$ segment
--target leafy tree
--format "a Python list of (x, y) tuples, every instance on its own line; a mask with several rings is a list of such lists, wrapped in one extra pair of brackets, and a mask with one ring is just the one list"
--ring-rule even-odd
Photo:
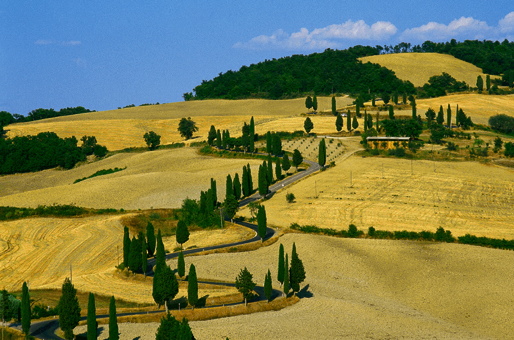
[(293, 157), (292, 160), (293, 166), (297, 167), (296, 168), (296, 170), (298, 170), (298, 166), (303, 162), (303, 157), (298, 149), (295, 149), (293, 153)]
[(278, 156), (275, 160), (275, 176), (277, 180), (278, 181), (282, 179), (282, 171), (281, 162), (279, 157)]
[(283, 285), (283, 291), (286, 297), (289, 293), (290, 289), (289, 274), (288, 254), (285, 254), (284, 266)]
[(491, 128), (496, 131), (503, 133), (510, 134), (514, 133), (514, 117), (509, 116), (505, 114), (501, 114), (490, 117), (488, 122)]
[(289, 203), (293, 203), (295, 200), (295, 195), (292, 193), (287, 193), (286, 196), (286, 201)]
[(194, 308), (198, 302), (198, 284), (195, 266), (191, 263), (188, 276), (188, 302), (192, 307), (194, 311)]
[(179, 220), (177, 224), (176, 235), (176, 240), (181, 246), (182, 249), (183, 247), (183, 243), (187, 242), (189, 239), (190, 234), (187, 226), (184, 221), (180, 220)]
[(481, 75), (478, 75), (477, 78), (476, 85), (478, 89), (478, 92), (481, 93), (482, 93), (484, 85), (484, 83), (483, 79)]
[(266, 275), (265, 274), (264, 287), (264, 293), (268, 302), (271, 301), (273, 291), (272, 284), (272, 279), (270, 270), (268, 268), (268, 271)]
[(245, 267), (246, 268), (242, 269), (237, 277), (235, 282), (235, 286), (238, 291), (243, 294), (245, 305), (247, 305), (247, 300), (254, 296), (253, 291), (256, 285), (253, 281), (253, 275), (249, 272), (247, 268)]
[(504, 144), (505, 151), (504, 149), (504, 155), (507, 157), (514, 157), (514, 143), (512, 142), (508, 142)]
[(238, 209), (239, 205), (239, 203), (233, 194), (229, 194), (228, 197), (227, 195), (223, 204), (223, 212), (225, 216), (225, 217), (232, 220), (234, 217)]
[(233, 185), (233, 190), (234, 196), (238, 201), (241, 197), (242, 190), (241, 187), (241, 182), (240, 182), (238, 173), (236, 173), (234, 178)]
[(305, 101), (305, 105), (308, 110), (310, 110), (312, 107), (313, 105), (312, 100), (313, 99), (309, 96), (308, 95)]
[(97, 140), (95, 136), (83, 136), (81, 139), (82, 143), (81, 148), (84, 154), (88, 155), (92, 155), (94, 152), (94, 148), (97, 144)]
[(489, 93), (491, 89), (491, 81), (490, 76), (488, 73), (486, 76), (486, 89)]
[(317, 111), (318, 106), (317, 97), (314, 93), (314, 95), (312, 101), (312, 107), (314, 111)]
[(73, 333), (73, 329), (77, 326), (80, 319), (80, 311), (81, 311), (76, 293), (74, 286), (69, 278), (66, 278), (62, 286), (62, 294), (58, 304), (59, 318), (59, 326), (64, 332), (65, 339), (69, 340), (73, 340), (74, 336)]
[(31, 318), (30, 297), (28, 287), (26, 282), (24, 282), (22, 288), (21, 314), (21, 318), (22, 330), (23, 332), (26, 336), (28, 338), (30, 331)]
[(258, 181), (258, 189), (259, 193), (261, 196), (265, 196), (268, 192), (267, 173), (267, 172), (266, 168), (262, 165), (259, 166)]
[(3, 323), (7, 321), (11, 320), (14, 315), (14, 313), (13, 309), (9, 300), (9, 293), (4, 288), (0, 293), (0, 318), (2, 322)]
[(398, 119), (393, 120), (383, 120), (382, 125), (385, 130), (386, 136), (406, 137), (417, 138), (421, 134), (422, 130), (422, 124), (418, 120), (408, 119), (410, 120)]
[(119, 332), (117, 318), (116, 305), (114, 296), (111, 296), (110, 300), (109, 309), (109, 336), (108, 340), (119, 340)]
[(123, 248), (123, 262), (126, 268), (127, 267), (129, 266), (130, 248), (131, 242), (129, 234), (129, 231), (127, 226), (125, 226), (124, 229)]
[(359, 126), (358, 119), (357, 121), (357, 117), (356, 114), (353, 118), (352, 125), (353, 129), (357, 129)]
[(437, 124), (442, 125), (443, 125), (444, 121), (444, 111), (442, 105), (440, 105), (440, 107), (439, 111), (437, 115), (437, 119), (436, 120)]
[(297, 293), (300, 289), (300, 284), (305, 280), (306, 276), (304, 267), (302, 262), (299, 258), (296, 249), (295, 243), (293, 243), (292, 253), (291, 258), (291, 266), (289, 274), (290, 274), (290, 284), (293, 291)]
[(347, 118), (346, 120), (346, 124), (348, 132), (351, 132), (352, 130), (352, 121), (351, 117), (350, 110), (348, 110), (346, 118)]
[(435, 120), (436, 116), (436, 115), (435, 111), (431, 108), (430, 108), (426, 111), (425, 115), (427, 118), (428, 125), (429, 125)]
[(147, 241), (146, 245), (147, 245), (148, 256), (151, 257), (154, 255), (155, 251), (156, 243), (155, 230), (153, 224), (150, 222), (147, 223), (146, 232), (146, 237)]
[(291, 166), (288, 155), (286, 154), (285, 153), (282, 159), (282, 168), (286, 173), (290, 168)]
[[(332, 96), (331, 103), (331, 107), (332, 113), (334, 116), (338, 115), (336, 105), (336, 100), (335, 96)], [(339, 129), (338, 131), (340, 131)]]
[(310, 132), (314, 127), (314, 126), (310, 118), (311, 117), (307, 117), (304, 122), (304, 130), (305, 130), (308, 135)]
[(160, 142), (161, 136), (156, 133), (154, 131), (150, 131), (146, 133), (143, 135), (146, 144), (149, 149), (150, 150), (154, 150), (158, 148), (160, 144)]
[(90, 340), (96, 340), (97, 338), (97, 326), (96, 315), (95, 298), (94, 294), (90, 292), (89, 295), (88, 305), (87, 324), (87, 339)]
[(318, 161), (318, 162), (320, 165), (320, 166), (324, 167), (326, 163), (326, 148), (325, 139), (322, 138), (319, 144)]
[(498, 136), (497, 136), (494, 141), (494, 152), (497, 153), (502, 149), (503, 144), (503, 140)]
[(382, 99), (385, 106), (386, 105), (389, 103), (391, 97), (390, 96), (388, 93), (383, 93), (382, 95)]
[(429, 78), (428, 83), (423, 85), (423, 90), (426, 96), (431, 97), (445, 96), (447, 92), (458, 92), (466, 90), (467, 86), (465, 82), (458, 81), (447, 73), (444, 72), (440, 75), (436, 75)]
[(267, 220), (265, 208), (264, 206), (260, 206), (258, 212), (257, 212), (258, 232), (259, 237), (261, 237), (261, 243), (266, 235), (267, 229)]
[(335, 124), (337, 132), (340, 132), (342, 130), (343, 126), (343, 119), (341, 115), (336, 113), (337, 117), (336, 118)]
[(177, 272), (179, 276), (180, 277), (184, 277), (185, 273), (185, 261), (184, 256), (182, 251), (179, 252), (177, 263)]
[(214, 125), (211, 125), (208, 135), (208, 145), (210, 145), (212, 146), (217, 137), (217, 130), (216, 130)]
[(189, 117), (186, 119), (187, 118), (182, 118), (179, 123), (178, 130), (181, 136), (187, 140), (188, 139), (192, 138), (193, 134), (198, 131), (198, 127), (197, 127), (195, 122)]
[(278, 265), (277, 279), (280, 283), (281, 285), (281, 287), (284, 282), (285, 265), (284, 250), (283, 244), (280, 244), (279, 248)]

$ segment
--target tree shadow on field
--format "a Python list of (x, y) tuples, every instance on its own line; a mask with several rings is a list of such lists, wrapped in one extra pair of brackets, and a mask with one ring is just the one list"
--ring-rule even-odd
[(185, 296), (181, 297), (181, 298), (170, 301), (170, 302), (168, 305), (169, 309), (175, 309), (179, 310), (187, 307), (188, 306), (188, 302), (186, 297)]
[(309, 290), (309, 284), (308, 284), (300, 290), (297, 294), (298, 297), (301, 298), (312, 298), (314, 296), (312, 292), (310, 291)]
[(206, 305), (207, 298), (210, 296), (208, 294), (204, 296), (200, 298), (199, 297), (197, 304), (194, 306), (199, 307), (205, 307)]

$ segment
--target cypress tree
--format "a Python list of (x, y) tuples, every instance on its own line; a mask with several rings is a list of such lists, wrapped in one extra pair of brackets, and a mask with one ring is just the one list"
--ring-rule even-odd
[(360, 102), (359, 100), (356, 104), (356, 112), (355, 117), (359, 117), (359, 118), (361, 117), (360, 110)]
[(305, 101), (305, 105), (308, 110), (312, 108), (312, 98), (309, 96), (308, 95)]
[(380, 114), (377, 110), (376, 119), (376, 130), (379, 131), (379, 126)]
[(252, 116), (250, 121), (249, 128), (249, 152), (254, 152), (255, 150), (254, 144), (255, 138), (255, 125), (253, 116)]
[(270, 270), (268, 268), (268, 271), (265, 277), (264, 284), (264, 293), (269, 303), (271, 301), (272, 293), (273, 292), (272, 287), (272, 279)]
[(314, 95), (312, 99), (312, 107), (314, 111), (316, 111), (318, 107), (317, 97), (314, 93)]
[(293, 243), (292, 253), (291, 258), (290, 279), (290, 283), (291, 287), (294, 292), (299, 292), (300, 288), (300, 284), (304, 281), (306, 276), (304, 267), (302, 262), (299, 258), (296, 249), (295, 243)]
[(212, 177), (210, 181), (211, 185), (212, 199), (213, 206), (217, 206), (217, 186), (216, 179), (215, 181)]
[(343, 120), (341, 115), (336, 113), (337, 115), (335, 123), (336, 128), (337, 132), (340, 132), (342, 130), (343, 126)]
[(212, 146), (214, 142), (214, 141), (217, 137), (217, 132), (214, 126), (215, 125), (211, 125), (208, 135), (208, 145)]
[(284, 274), (283, 291), (286, 297), (289, 293), (290, 288), (289, 277), (288, 255), (289, 254), (285, 254), (284, 267)]
[(160, 290), (162, 294), (161, 297), (166, 309), (166, 312), (168, 312), (168, 305), (174, 298), (178, 293), (179, 289), (179, 285), (175, 275), (171, 268), (169, 266), (165, 266), (165, 267), (161, 274), (161, 278), (160, 282), (162, 286)]
[(224, 202), (223, 205), (223, 210), (225, 217), (232, 220), (235, 215), (237, 211), (239, 206), (239, 202), (235, 199), (234, 195), (231, 194), (226, 197)]
[(59, 315), (59, 326), (64, 332), (65, 339), (69, 340), (73, 340), (74, 336), (73, 333), (73, 329), (77, 326), (80, 319), (80, 311), (81, 311), (76, 293), (74, 286), (69, 278), (66, 278), (63, 284), (62, 289), (62, 295), (59, 301), (58, 307)]
[(155, 251), (156, 244), (155, 231), (153, 224), (149, 221), (146, 228), (146, 232), (147, 246), (148, 256), (151, 257), (154, 255)]
[(267, 220), (265, 208), (264, 206), (260, 206), (257, 213), (258, 230), (258, 234), (261, 238), (261, 242), (263, 242), (263, 240), (266, 235), (267, 229), (266, 231), (267, 225)]
[(119, 334), (117, 318), (116, 305), (114, 296), (111, 296), (110, 300), (109, 309), (109, 336), (108, 340), (119, 340)]
[(276, 156), (278, 156), (282, 155), (282, 144), (281, 139), (279, 135), (275, 133), (273, 133), (272, 136), (272, 154)]
[(357, 129), (359, 126), (358, 119), (357, 121), (357, 116), (354, 116), (353, 119), (352, 125), (353, 129)]
[(293, 163), (293, 164), (296, 168), (296, 170), (298, 170), (298, 166), (303, 162), (303, 157), (298, 149), (295, 149), (293, 153), (293, 159), (292, 157)]
[(234, 194), (233, 189), (233, 182), (230, 174), (228, 174), (226, 180), (226, 197)]
[(177, 339), (177, 336), (180, 331), (180, 324), (171, 314), (167, 313), (166, 316), (161, 319), (160, 324), (157, 330), (156, 335), (156, 340), (173, 340)]
[(486, 76), (486, 89), (489, 93), (491, 89), (491, 81), (490, 76), (488, 73)]
[(281, 285), (281, 287), (284, 282), (285, 264), (284, 253), (284, 249), (283, 244), (280, 244), (279, 249), (278, 266), (277, 279), (280, 283)]
[(241, 198), (241, 193), (242, 189), (241, 188), (241, 184), (238, 173), (236, 173), (234, 178), (233, 185), (233, 191), (235, 199), (238, 200)]
[(456, 120), (456, 125), (459, 126), (460, 126), (459, 117), (459, 107), (457, 103), (456, 110), (456, 118), (455, 122)]
[(403, 92), (402, 99), (403, 104), (406, 104), (407, 102), (407, 95), (408, 94), (404, 93)]
[(371, 115), (372, 114), (368, 114), (368, 130), (373, 128), (373, 119)]
[(269, 155), (271, 154), (273, 150), (272, 143), (272, 138), (271, 133), (269, 130), (266, 134), (266, 151), (268, 154)]
[(189, 340), (194, 339), (194, 337), (191, 329), (186, 318), (183, 318), (183, 319), (179, 326), (179, 331), (177, 334), (177, 340)]
[(417, 105), (414, 97), (413, 97), (411, 102), (412, 112), (412, 119), (416, 119), (417, 115), (416, 105), (417, 107)]
[(394, 108), (391, 104), (389, 107), (389, 119), (391, 120), (395, 119), (394, 114)]
[(332, 114), (335, 116), (336, 115), (338, 115), (336, 107), (336, 100), (335, 96), (332, 96), (331, 103)]
[(95, 299), (94, 294), (90, 292), (89, 295), (88, 305), (87, 324), (87, 339), (90, 340), (96, 340), (97, 338), (97, 329), (96, 314)]
[(184, 256), (182, 251), (179, 252), (177, 263), (177, 272), (179, 276), (180, 277), (184, 277), (185, 273), (185, 261)]
[(250, 195), (250, 190), (248, 186), (248, 171), (246, 165), (243, 166), (242, 179), (242, 191), (243, 197), (246, 197)]
[(187, 226), (184, 221), (180, 220), (179, 220), (177, 224), (176, 235), (176, 242), (180, 244), (182, 249), (183, 247), (183, 243), (187, 242), (189, 239), (190, 234)]
[(9, 300), (9, 293), (4, 288), (0, 293), (0, 318), (1, 322), (6, 322), (10, 320), (11, 320), (14, 315), (14, 311)]
[(267, 171), (264, 166), (265, 162), (264, 163), (264, 164), (259, 166), (259, 170), (258, 179), (259, 179), (258, 184), (258, 189), (259, 193), (262, 197), (266, 195), (268, 191), (267, 176)]
[(278, 182), (281, 178), (282, 180), (282, 169), (281, 165), (280, 158), (277, 157), (275, 160), (275, 176)]
[(192, 307), (194, 311), (194, 308), (198, 302), (198, 287), (197, 276), (195, 267), (192, 263), (190, 266), (188, 277), (188, 302)]
[(346, 118), (347, 118), (346, 120), (346, 124), (348, 132), (351, 132), (352, 130), (352, 126), (351, 115), (350, 110), (348, 110)]
[(141, 246), (141, 244), (139, 240), (135, 237), (133, 237), (131, 241), (130, 253), (129, 264), (129, 269), (133, 272), (140, 272), (142, 268)]
[(253, 296), (253, 291), (256, 285), (253, 281), (253, 275), (249, 272), (247, 268), (245, 266), (245, 268), (241, 270), (238, 276), (235, 281), (235, 286), (238, 290), (239, 292), (243, 294), (245, 305), (247, 305), (247, 300)]
[(30, 298), (28, 287), (26, 282), (24, 282), (22, 286), (22, 290), (21, 311), (21, 318), (22, 330), (24, 334), (25, 334), (28, 339), (28, 337), (30, 333), (31, 317)]
[(271, 155), (268, 155), (267, 168), (266, 166), (267, 172), (267, 181), (268, 185), (271, 185), (273, 182), (274, 181), (273, 176), (273, 167)]
[(442, 125), (444, 122), (444, 111), (442, 105), (440, 105), (440, 108), (436, 118), (437, 125), (438, 124)]
[(481, 75), (480, 74), (477, 78), (476, 84), (478, 89), (478, 92), (481, 93), (482, 93), (483, 89), (483, 85), (484, 85), (483, 79)]
[(139, 240), (141, 247), (141, 269), (144, 275), (146, 276), (147, 266), (148, 265), (147, 258), (147, 247), (145, 237), (143, 231), (139, 232)]
[(250, 164), (247, 164), (247, 174), (248, 182), (249, 194), (250, 196), (253, 191), (253, 182), (251, 170)]
[(282, 168), (286, 173), (290, 168), (291, 166), (288, 155), (284, 153), (282, 160)]
[(218, 128), (217, 132), (216, 141), (216, 147), (219, 149), (221, 149), (223, 144), (222, 141), (221, 131)]
[(123, 248), (123, 262), (125, 267), (128, 267), (129, 265), (130, 250), (131, 242), (129, 234), (129, 231), (127, 226), (125, 226), (124, 229)]
[(314, 128), (314, 125), (311, 120), (310, 117), (307, 117), (304, 122), (304, 130), (305, 130), (308, 135), (313, 128)]
[(452, 129), (451, 128), (451, 119), (452, 113), (451, 109), (450, 104), (448, 104), (447, 111), (447, 122), (448, 128)]
[(319, 165), (323, 167), (325, 166), (326, 160), (326, 148), (325, 139), (322, 138), (319, 144), (318, 161)]

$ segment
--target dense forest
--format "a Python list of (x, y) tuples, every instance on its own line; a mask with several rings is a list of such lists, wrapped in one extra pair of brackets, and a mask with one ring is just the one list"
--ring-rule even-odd
[(194, 88), (194, 93), (184, 93), (184, 100), (223, 98), (221, 99), (266, 98), (273, 99), (298, 97), (313, 92), (319, 95), (329, 95), (333, 93), (344, 93), (352, 95), (368, 93), (401, 93), (412, 94), (417, 91), (411, 83), (399, 80), (392, 71), (378, 65), (357, 61), (360, 57), (390, 53), (432, 52), (452, 55), (483, 69), (484, 73), (502, 75), (503, 85), (514, 87), (514, 43), (507, 40), (501, 42), (470, 40), (459, 42), (454, 40), (444, 43), (436, 43), (429, 41), (413, 46), (409, 43), (401, 43), (395, 46), (379, 46), (373, 47), (357, 46), (344, 50), (336, 50), (328, 49), (323, 52), (306, 55), (295, 55), (278, 59), (269, 60), (248, 66), (242, 66), (239, 71), (227, 71), (208, 81), (204, 81)]
[(75, 107), (62, 108), (58, 112), (51, 108), (49, 109), (38, 108), (30, 112), (25, 116), (18, 114), (12, 114), (6, 111), (0, 111), (0, 126), (5, 126), (9, 124), (21, 122), (25, 122), (38, 120), (57, 117), (62, 116), (66, 116), (84, 113), (91, 112), (95, 112), (94, 110), (90, 110), (85, 108), (81, 106)]

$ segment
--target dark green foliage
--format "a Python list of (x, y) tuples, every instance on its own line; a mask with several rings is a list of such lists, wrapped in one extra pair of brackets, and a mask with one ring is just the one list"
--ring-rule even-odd
[(279, 134), (275, 133), (274, 132), (271, 136), (272, 142), (272, 146), (271, 153), (276, 156), (280, 156), (283, 154), (282, 145), (281, 139)]
[(148, 255), (150, 257), (154, 256), (156, 244), (155, 230), (153, 224), (149, 221), (146, 228), (146, 234), (147, 244), (146, 242)]
[(31, 318), (30, 297), (28, 287), (26, 282), (24, 282), (22, 288), (21, 314), (21, 324), (23, 333), (27, 336), (29, 335), (30, 331)]
[(191, 263), (188, 275), (188, 303), (194, 308), (198, 302), (198, 284), (196, 271), (195, 266)]
[(129, 234), (129, 231), (127, 226), (125, 226), (124, 229), (123, 248), (123, 262), (126, 268), (127, 267), (129, 266), (130, 250), (131, 242)]
[(282, 178), (282, 169), (281, 165), (280, 158), (277, 157), (275, 160), (275, 176), (277, 181), (281, 180)]
[(258, 230), (258, 234), (262, 242), (266, 234), (267, 230), (267, 220), (265, 208), (264, 206), (260, 206), (257, 213)]
[(236, 200), (239, 200), (241, 197), (242, 191), (241, 184), (238, 173), (236, 173), (234, 178), (233, 185), (233, 193)]
[(314, 93), (314, 95), (312, 99), (312, 107), (314, 111), (317, 111), (318, 106), (317, 97)]
[(283, 283), (283, 291), (286, 296), (288, 295), (291, 288), (290, 285), (289, 278), (290, 280), (289, 269), (289, 263), (288, 254), (285, 254), (284, 266)]
[(268, 155), (268, 158), (266, 168), (267, 172), (266, 173), (267, 181), (268, 185), (272, 184), (274, 182), (273, 173), (273, 167), (271, 155)]
[(253, 194), (253, 182), (251, 170), (250, 164), (247, 164), (247, 180), (249, 191), (249, 196), (252, 192)]
[(503, 75), (502, 76), (502, 85), (512, 88), (514, 87), (514, 66), (512, 66), (512, 69), (505, 71)]
[(488, 73), (486, 76), (486, 89), (489, 93), (491, 89), (491, 81), (490, 76)]
[(351, 132), (352, 130), (352, 122), (350, 110), (348, 110), (346, 117), (346, 125), (348, 132)]
[(179, 284), (173, 271), (169, 266), (165, 266), (161, 274), (161, 279), (160, 281), (162, 284), (161, 292), (162, 300), (166, 306), (167, 310), (169, 304), (174, 298), (178, 294), (179, 288)]
[(293, 203), (295, 200), (295, 195), (292, 193), (287, 193), (286, 196), (286, 201), (289, 203)]
[(187, 226), (185, 222), (181, 220), (179, 220), (177, 224), (176, 235), (176, 240), (181, 246), (182, 248), (183, 243), (187, 242), (189, 239), (190, 234)]
[(448, 104), (447, 109), (447, 116), (446, 123), (449, 129), (450, 127), (451, 129), (451, 122), (452, 112), (450, 104)]
[(409, 120), (403, 119), (396, 119), (392, 120), (383, 120), (382, 125), (385, 130), (386, 136), (405, 137), (418, 138), (422, 131), (422, 124), (418, 120), (408, 119)]
[(303, 161), (303, 157), (298, 149), (295, 149), (293, 153), (293, 157), (292, 162), (294, 167), (295, 166), (297, 170), (298, 168), (298, 167)]
[(161, 136), (154, 132), (154, 131), (150, 131), (146, 133), (145, 133), (143, 137), (147, 146), (149, 150), (154, 150), (158, 148), (160, 144), (160, 142)]
[(63, 108), (56, 112), (54, 109), (46, 109), (40, 108), (32, 111), (27, 114), (27, 116), (17, 115), (15, 113), (16, 118), (14, 122), (14, 118), (9, 123), (29, 121), (33, 121), (38, 120), (63, 116), (66, 116), (78, 114), (90, 112), (95, 112), (94, 110), (90, 110), (85, 108), (81, 106), (71, 107)]
[(442, 125), (437, 124), (433, 124), (431, 127), (430, 132), (431, 130), (430, 141), (433, 143), (439, 144), (442, 143), (443, 138), (445, 138), (451, 135), (451, 131)]
[(382, 95), (381, 95), (384, 105), (387, 105), (389, 102), (391, 98), (389, 94), (387, 93), (382, 93)]
[(423, 87), (423, 91), (419, 93), (421, 97), (437, 97), (446, 95), (448, 93), (459, 92), (467, 90), (467, 86), (465, 82), (461, 82), (457, 80), (447, 73), (443, 72), (442, 75), (433, 76), (429, 78), (428, 82)]
[(266, 152), (269, 154), (271, 154), (273, 149), (272, 140), (272, 136), (270, 131), (269, 130), (266, 134)]
[(85, 155), (92, 155), (94, 152), (94, 148), (97, 144), (97, 142), (96, 137), (92, 136), (84, 136), (80, 139), (82, 143), (81, 147), (82, 151)]
[[(335, 96), (332, 96), (331, 101), (331, 109), (333, 116), (338, 115), (336, 105), (336, 100)], [(339, 129), (338, 131), (340, 131)]]
[(370, 237), (374, 237), (376, 229), (374, 227), (370, 226), (368, 229), (368, 236)]
[(165, 260), (166, 255), (164, 245), (163, 243), (160, 229), (159, 228), (157, 236), (156, 255), (155, 257), (156, 261), (155, 268), (155, 272), (156, 272), (161, 269), (166, 265), (166, 258)]
[(501, 114), (490, 117), (488, 122), (491, 128), (496, 131), (503, 133), (509, 134), (513, 134), (514, 132), (514, 117), (509, 116), (505, 114)]
[(310, 110), (311, 109), (313, 104), (312, 102), (312, 98), (309, 96), (307, 96), (305, 101), (305, 105), (308, 110)]
[(498, 136), (497, 136), (494, 141), (494, 152), (497, 153), (502, 149), (503, 144), (503, 140)]
[(456, 124), (463, 129), (466, 130), (473, 126), (474, 125), (471, 119), (471, 117), (468, 117), (460, 107), (460, 109), (458, 108), (456, 112)]
[(264, 287), (264, 292), (265, 296), (269, 303), (270, 300), (271, 301), (273, 291), (272, 284), (272, 279), (270, 270), (268, 268), (268, 271), (266, 275), (265, 274)]
[(145, 235), (141, 230), (138, 234), (138, 240), (140, 244), (141, 250), (141, 269), (142, 273), (146, 275), (148, 263), (147, 258), (148, 260), (147, 246), (146, 242)]
[(318, 157), (318, 162), (320, 166), (324, 167), (326, 163), (326, 146), (325, 139), (322, 138), (319, 144)]
[(254, 294), (253, 291), (256, 285), (253, 281), (253, 275), (248, 271), (246, 267), (245, 268), (241, 270), (235, 281), (235, 286), (238, 291), (243, 294), (245, 305), (247, 304), (248, 299), (252, 298)]
[(14, 309), (9, 300), (9, 294), (4, 288), (0, 293), (0, 319), (3, 323), (4, 322), (10, 321), (13, 317), (15, 313), (14, 314)]
[(310, 132), (314, 127), (314, 125), (309, 117), (307, 117), (304, 122), (304, 130), (305, 130), (308, 135)]
[(259, 167), (258, 180), (258, 189), (259, 193), (262, 197), (266, 195), (268, 191), (267, 172), (266, 167), (265, 169), (264, 165), (260, 165)]
[(179, 276), (180, 277), (184, 277), (185, 273), (185, 261), (184, 256), (182, 251), (179, 252), (177, 263), (177, 272)]
[(277, 279), (281, 284), (282, 285), (284, 281), (285, 266), (284, 249), (283, 244), (280, 244), (279, 249), (278, 266)]
[(193, 136), (194, 132), (198, 132), (198, 128), (195, 123), (189, 116), (186, 120), (186, 118), (182, 118), (179, 123), (178, 130), (181, 136), (186, 139), (186, 140), (191, 138)]
[(218, 128), (216, 138), (216, 147), (219, 149), (221, 149), (223, 145), (222, 137), (221, 132)]
[(437, 119), (436, 120), (437, 124), (442, 125), (443, 125), (444, 121), (444, 111), (442, 106), (441, 104), (440, 109), (437, 115)]
[(305, 280), (306, 276), (305, 270), (303, 264), (296, 251), (295, 243), (293, 243), (292, 249), (291, 260), (291, 264), (289, 272), (290, 279), (289, 279), (292, 290), (297, 293), (300, 289), (300, 284)]
[(210, 181), (211, 186), (210, 188), (211, 192), (211, 196), (213, 205), (215, 207), (217, 204), (217, 186), (216, 179), (215, 181), (212, 177)]
[(417, 116), (417, 105), (415, 99), (416, 98), (412, 98), (413, 100), (411, 101), (412, 115), (412, 119), (414, 119), (415, 120)]
[(135, 237), (133, 237), (131, 241), (130, 250), (129, 261), (128, 265), (129, 269), (133, 272), (142, 272), (142, 256), (141, 258), (142, 248), (141, 241)]
[(110, 300), (109, 309), (109, 335), (108, 340), (119, 340), (119, 334), (117, 318), (116, 305), (114, 296), (111, 296)]
[(436, 112), (431, 108), (430, 108), (426, 111), (425, 115), (427, 118), (428, 125), (430, 126), (431, 123), (435, 120), (436, 116)]
[(226, 191), (225, 195), (226, 197), (230, 195), (234, 195), (233, 188), (233, 183), (231, 175), (229, 174), (226, 179)]
[(233, 219), (239, 207), (239, 203), (238, 201), (233, 194), (229, 194), (231, 195), (226, 196), (223, 205), (223, 212), (225, 217), (229, 219)]
[(156, 334), (156, 340), (189, 340), (194, 339), (191, 329), (188, 323), (187, 319), (183, 318), (182, 322), (178, 322), (171, 314), (167, 313), (167, 315), (162, 318)]
[(389, 119), (391, 120), (395, 119), (394, 114), (394, 108), (391, 104), (388, 109), (389, 115)]
[(63, 330), (65, 335), (65, 339), (69, 340), (73, 340), (73, 329), (77, 326), (80, 319), (80, 311), (81, 311), (76, 293), (74, 286), (69, 278), (66, 278), (63, 284), (62, 289), (62, 295), (59, 301), (58, 307), (59, 313), (59, 327)]
[(336, 118), (335, 124), (337, 132), (340, 132), (342, 130), (343, 126), (343, 119), (341, 115), (336, 112), (337, 117)]
[(178, 332), (176, 340), (189, 340), (194, 339), (194, 337), (191, 329), (186, 318), (184, 318), (180, 324), (179, 332)]
[(444, 242), (448, 242), (450, 243), (455, 241), (454, 237), (452, 235), (450, 230), (446, 230), (445, 232), (444, 228), (440, 227), (436, 230), (436, 232), (434, 236), (435, 241)]
[(504, 155), (507, 157), (514, 157), (514, 143), (510, 142), (506, 142), (504, 146), (505, 150), (504, 151)]
[(478, 89), (478, 92), (481, 93), (482, 93), (484, 84), (483, 79), (481, 75), (478, 75), (477, 78), (476, 85)]
[(347, 236), (351, 238), (355, 238), (360, 237), (363, 233), (363, 232), (358, 230), (356, 226), (354, 224), (350, 224), (348, 229)]
[(215, 125), (211, 125), (208, 135), (208, 140), (207, 138), (208, 144), (208, 145), (212, 146), (213, 145), (215, 140), (217, 137), (217, 132), (214, 126)]
[(89, 293), (88, 305), (87, 324), (87, 340), (96, 340), (97, 338), (97, 325), (96, 316), (95, 297), (93, 293)]
[(289, 160), (289, 156), (286, 154), (285, 153), (282, 159), (282, 169), (287, 172), (290, 169), (291, 165)]
[(251, 192), (251, 189), (249, 188), (248, 177), (248, 171), (246, 166), (247, 165), (243, 166), (242, 179), (242, 196), (245, 197), (249, 196)]
[(106, 175), (118, 172), (127, 169), (125, 168), (117, 168), (117, 167), (113, 169), (112, 168), (100, 170), (91, 175), (90, 176), (81, 178), (74, 181), (74, 184), (85, 180), (91, 178), (93, 178), (99, 176)]

